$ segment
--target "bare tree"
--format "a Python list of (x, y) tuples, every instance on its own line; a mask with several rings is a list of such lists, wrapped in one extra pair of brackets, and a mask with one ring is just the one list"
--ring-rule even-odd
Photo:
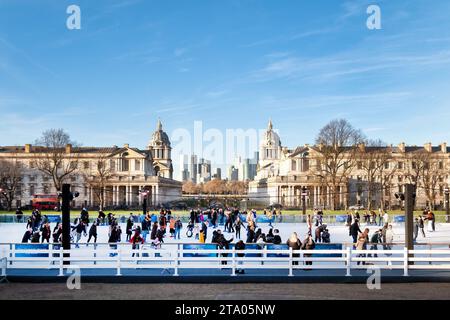
[(114, 175), (114, 170), (111, 168), (109, 160), (110, 160), (107, 154), (103, 154), (93, 162), (93, 169), (91, 172), (90, 170), (83, 172), (85, 182), (92, 190), (95, 197), (99, 203), (99, 210), (103, 210), (105, 206), (106, 200), (106, 185), (110, 182)]
[[(382, 195), (380, 198), (380, 207), (383, 211), (385, 208), (385, 194), (388, 193), (388, 201), (391, 205), (392, 190), (393, 184), (393, 179), (396, 175), (398, 166), (396, 162), (392, 162), (390, 158), (387, 158), (384, 166), (381, 167), (379, 171), (379, 183), (382, 189)], [(388, 147), (388, 151), (390, 155), (392, 148)]]
[(187, 181), (183, 183), (182, 188), (182, 192), (186, 194), (196, 194), (201, 193), (200, 187), (198, 185), (191, 181)]
[(359, 145), (356, 155), (356, 163), (358, 168), (364, 172), (365, 180), (367, 188), (367, 209), (372, 211), (372, 206), (373, 198), (376, 198), (376, 195), (380, 193), (383, 194), (383, 187), (382, 183), (384, 180), (382, 177), (382, 173), (384, 172), (386, 164), (388, 164), (391, 157), (391, 149), (387, 147), (387, 144), (380, 140), (366, 140), (364, 143)]
[(330, 122), (321, 129), (316, 139), (316, 143), (319, 153), (317, 169), (317, 175), (330, 190), (332, 200), (331, 202), (333, 211), (337, 208), (338, 200), (338, 188), (347, 183), (349, 174), (354, 167), (357, 147), (357, 145), (363, 141), (364, 136), (361, 131), (356, 129), (346, 120), (342, 119), (338, 119)]
[(9, 212), (12, 208), (12, 204), (14, 200), (18, 195), (20, 197), (19, 191), (21, 194), (21, 179), (23, 172), (23, 166), (15, 157), (11, 160), (0, 160), (0, 199), (4, 198), (7, 205), (7, 209)]
[(36, 161), (35, 161), (37, 169), (52, 179), (54, 187), (58, 190), (61, 190), (62, 185), (71, 175), (75, 174), (78, 167), (78, 163), (79, 157), (77, 153), (72, 151), (72, 148), (76, 147), (77, 143), (71, 140), (69, 135), (62, 129), (51, 129), (43, 132), (42, 137), (36, 140), (35, 144), (42, 147), (41, 150), (36, 150), (35, 155)]
[(418, 179), (418, 186), (422, 187), (427, 198), (430, 206), (434, 209), (436, 205), (436, 199), (438, 192), (440, 177), (444, 175), (443, 165), (441, 164), (440, 160), (433, 156), (432, 152), (428, 152), (421, 158), (424, 162)]

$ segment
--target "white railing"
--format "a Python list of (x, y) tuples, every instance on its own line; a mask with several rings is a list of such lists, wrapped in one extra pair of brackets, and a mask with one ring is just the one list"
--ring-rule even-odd
[(149, 245), (140, 245), (138, 249), (133, 249), (129, 243), (118, 243), (116, 244), (80, 244), (81, 248), (73, 248), (74, 243), (71, 250), (63, 250), (62, 246), (51, 244), (45, 249), (33, 248), (33, 244), (13, 244), (2, 247), (2, 275), (6, 275), (9, 269), (59, 270), (59, 275), (64, 276), (64, 269), (76, 267), (82, 269), (111, 269), (116, 270), (116, 275), (121, 276), (123, 269), (155, 269), (172, 270), (174, 276), (179, 275), (179, 269), (220, 269), (227, 268), (231, 269), (231, 276), (236, 276), (236, 269), (273, 269), (286, 270), (288, 276), (293, 276), (295, 270), (326, 269), (332, 269), (345, 270), (346, 276), (351, 276), (351, 270), (359, 269), (377, 268), (391, 270), (403, 270), (403, 276), (409, 276), (409, 270), (450, 270), (450, 249), (410, 250), (406, 248), (390, 250), (356, 250), (349, 246), (341, 250), (298, 250), (286, 249), (274, 250), (265, 248), (261, 249), (235, 250), (235, 248), (226, 250), (214, 249), (185, 249), (182, 244), (164, 244), (162, 248), (155, 249)]

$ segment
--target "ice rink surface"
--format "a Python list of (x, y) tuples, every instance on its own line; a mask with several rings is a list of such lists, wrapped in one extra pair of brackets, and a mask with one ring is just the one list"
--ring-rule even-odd
[[(20, 243), (26, 227), (26, 223), (0, 223), (0, 243)], [(437, 223), (435, 232), (428, 232), (425, 227), (426, 239), (420, 233), (416, 242), (423, 243), (450, 243), (450, 224), (442, 223)], [(288, 239), (292, 232), (296, 232), (301, 240), (305, 239), (307, 232), (307, 225), (304, 223), (273, 223), (273, 229), (279, 229), (283, 244)], [(348, 228), (343, 224), (337, 225), (328, 225), (331, 236), (331, 243), (350, 243), (352, 240), (348, 233)], [(194, 237), (188, 238), (186, 235), (186, 224), (184, 222), (180, 240), (174, 240), (167, 232), (164, 242), (169, 243), (179, 242), (184, 243), (193, 243), (198, 242)], [(393, 224), (394, 236), (394, 242), (403, 242), (405, 232), (403, 223)], [(97, 242), (102, 243), (108, 242), (108, 226), (98, 226), (98, 237)], [(367, 226), (370, 230), (370, 235), (381, 227), (366, 225), (363, 222), (359, 228), (363, 231)], [(262, 229), (262, 232), (267, 234), (270, 228), (267, 223), (260, 223), (256, 226)], [(209, 226), (206, 243), (210, 242), (214, 229)], [(122, 242), (126, 240), (125, 225), (121, 223), (122, 235)], [(245, 228), (241, 228), (241, 238), (245, 241), (247, 232)], [(226, 239), (234, 238), (236, 240), (234, 233), (224, 232)], [(87, 237), (82, 236), (80, 243), (86, 243)], [(51, 224), (52, 231), (56, 224)], [(223, 230), (223, 225), (216, 228)], [(315, 227), (313, 225), (313, 236)]]

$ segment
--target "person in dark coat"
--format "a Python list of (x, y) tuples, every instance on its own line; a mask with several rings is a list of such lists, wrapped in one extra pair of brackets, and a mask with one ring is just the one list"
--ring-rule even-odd
[(87, 242), (88, 243), (90, 242), (91, 238), (94, 238), (94, 243), (96, 243), (97, 239), (97, 227), (98, 223), (96, 220), (91, 226), (89, 230), (89, 236)]
[(261, 228), (258, 228), (254, 236), (253, 241), (254, 242), (256, 242), (262, 233), (262, 232)]
[(126, 241), (130, 241), (132, 233), (132, 229), (133, 227), (134, 221), (132, 213), (130, 213), (130, 215), (128, 219), (127, 218), (126, 228), (126, 232), (127, 238), (126, 236)]
[(209, 225), (208, 221), (203, 221), (201, 225), (201, 232), (203, 233), (205, 241), (206, 241), (207, 237), (208, 223)]
[(282, 240), (279, 234), (279, 230), (277, 229), (275, 229), (274, 232), (273, 244), (281, 244), (282, 242)]
[(20, 223), (22, 222), (23, 214), (22, 210), (19, 208), (17, 208), (16, 213), (17, 222)]
[[(228, 250), (229, 248), (229, 244), (233, 241), (233, 237), (229, 240), (225, 239), (224, 235), (220, 232), (219, 232), (217, 236), (217, 240), (218, 248), (222, 250)], [(222, 253), (221, 256), (224, 257), (228, 257), (228, 253)], [(221, 261), (222, 266), (223, 265), (226, 265), (227, 263), (226, 259), (225, 261)]]
[(349, 231), (349, 235), (352, 236), (353, 240), (353, 243), (356, 244), (358, 240), (358, 234), (362, 232), (359, 227), (359, 220), (357, 219), (355, 219), (355, 222), (350, 226)]
[(32, 229), (30, 228), (28, 228), (24, 234), (21, 242), (24, 243), (28, 243), (30, 240), (32, 236)]
[(254, 228), (252, 226), (247, 228), (247, 236), (246, 243), (252, 243), (254, 241), (255, 235)]
[[(304, 241), (301, 247), (302, 250), (314, 250), (315, 248), (315, 243), (311, 235), (308, 235), (306, 239)], [(312, 265), (312, 261), (305, 261), (305, 265)], [(308, 253), (309, 254), (304, 254), (304, 257), (310, 257), (313, 255)], [(310, 269), (305, 269), (308, 270), (312, 270)]]
[(58, 223), (53, 230), (53, 243), (59, 243), (61, 242), (62, 234), (62, 223)]
[(44, 224), (41, 229), (42, 233), (42, 243), (44, 243), (44, 241), (50, 242), (51, 232), (50, 224), (48, 222)]
[[(245, 250), (245, 243), (241, 240), (236, 243), (235, 248), (238, 251), (237, 254), (238, 257), (241, 258), (245, 256), (245, 253), (239, 252)], [(238, 267), (236, 270), (236, 273), (240, 274), (244, 274), (245, 273), (244, 269)], [(243, 263), (243, 261), (238, 261), (238, 266), (242, 265)]]
[(32, 234), (31, 239), (31, 243), (39, 243), (40, 241), (40, 232), (38, 231), (36, 231)]
[(152, 227), (152, 229), (150, 237), (151, 240), (155, 240), (157, 235), (158, 227), (158, 226), (157, 222), (155, 222)]

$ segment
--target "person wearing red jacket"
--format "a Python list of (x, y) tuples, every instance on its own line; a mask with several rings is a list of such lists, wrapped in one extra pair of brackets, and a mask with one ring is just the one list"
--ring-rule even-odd
[[(145, 240), (144, 239), (141, 235), (140, 232), (140, 228), (138, 227), (135, 231), (134, 235), (133, 236), (130, 241), (130, 242), (132, 245), (132, 249), (134, 250), (139, 249), (139, 244), (144, 244)], [(133, 253), (132, 256), (133, 258), (135, 255), (135, 253)], [(136, 256), (138, 257), (139, 255), (137, 252)]]

